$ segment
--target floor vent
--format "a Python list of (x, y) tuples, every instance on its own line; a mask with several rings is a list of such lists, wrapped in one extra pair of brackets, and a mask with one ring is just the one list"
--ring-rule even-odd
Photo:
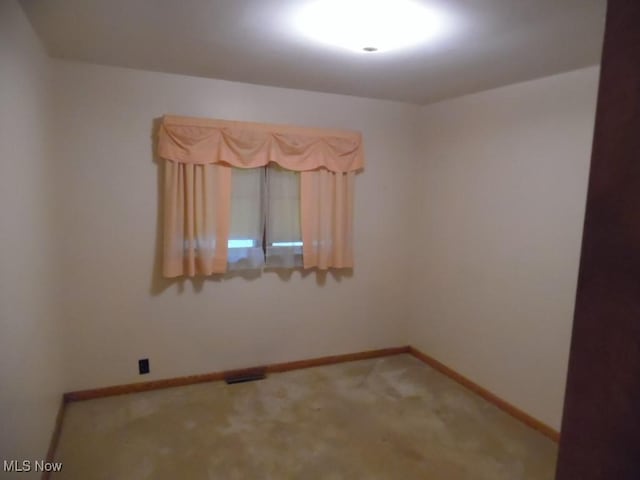
[(259, 367), (257, 368), (253, 368), (241, 370), (237, 370), (226, 373), (224, 377), (226, 384), (232, 384), (241, 383), (259, 380), (266, 378), (266, 367)]

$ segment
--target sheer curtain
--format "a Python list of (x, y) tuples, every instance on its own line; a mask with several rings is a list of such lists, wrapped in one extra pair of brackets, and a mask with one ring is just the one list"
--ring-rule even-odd
[(163, 274), (167, 277), (205, 275), (225, 272), (226, 268), (229, 228), (231, 168), (217, 164), (196, 165), (166, 161), (165, 165), (164, 238), (164, 251)]
[(300, 173), (282, 168), (276, 164), (270, 164), (266, 170), (267, 185), (266, 265), (273, 268), (290, 268), (303, 266), (302, 255), (302, 242), (300, 212)]
[(263, 201), (265, 188), (264, 183), (265, 177), (263, 168), (246, 169), (232, 168), (231, 193), (231, 210), (230, 229), (228, 245), (228, 270), (260, 269), (264, 263), (263, 239), (264, 223), (264, 208)]

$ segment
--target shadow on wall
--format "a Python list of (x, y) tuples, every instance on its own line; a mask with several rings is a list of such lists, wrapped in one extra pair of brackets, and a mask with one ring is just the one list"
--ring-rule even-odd
[(266, 274), (276, 274), (283, 281), (288, 282), (295, 271), (299, 271), (302, 278), (306, 278), (315, 272), (316, 284), (324, 287), (328, 275), (336, 282), (340, 282), (344, 278), (351, 278), (353, 274), (353, 269), (334, 269), (326, 271), (314, 269), (292, 268), (287, 269), (267, 268), (263, 270), (253, 270), (237, 271), (221, 274), (208, 276), (186, 277), (167, 278), (162, 275), (163, 226), (164, 210), (163, 200), (164, 176), (163, 162), (157, 151), (159, 129), (162, 122), (162, 117), (153, 119), (151, 137), (153, 161), (156, 165), (157, 175), (156, 236), (154, 246), (153, 264), (150, 289), (150, 294), (156, 296), (161, 294), (172, 286), (176, 285), (179, 293), (185, 292), (185, 284), (192, 284), (192, 291), (199, 292), (203, 290), (205, 283), (216, 283), (238, 277), (251, 281), (255, 280)]

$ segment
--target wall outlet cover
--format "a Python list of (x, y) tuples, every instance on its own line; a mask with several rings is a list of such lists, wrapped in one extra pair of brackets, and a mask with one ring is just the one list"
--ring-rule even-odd
[(138, 364), (139, 370), (139, 374), (147, 374), (150, 372), (149, 359), (146, 358), (138, 360)]

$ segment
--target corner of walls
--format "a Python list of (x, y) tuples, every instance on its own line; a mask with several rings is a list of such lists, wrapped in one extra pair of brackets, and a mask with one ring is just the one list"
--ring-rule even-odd
[(418, 270), (415, 260), (425, 252), (416, 220), (419, 216), (419, 203), (422, 181), (423, 166), (422, 123), (422, 115), (423, 107), (419, 105), (411, 105), (405, 124), (406, 134), (406, 140), (409, 146), (408, 155), (402, 165), (404, 191), (402, 192), (404, 205), (402, 213), (404, 232), (399, 232), (397, 247), (403, 251), (402, 262), (403, 282), (402, 297), (399, 302), (402, 308), (402, 322), (401, 326), (405, 345), (411, 345), (412, 333), (411, 325), (413, 321), (415, 299), (418, 294), (417, 281)]
[(424, 114), (425, 106), (417, 105), (409, 125), (409, 129), (412, 141), (414, 154), (407, 169), (407, 219), (406, 274), (407, 313), (405, 325), (405, 332), (407, 340), (407, 345), (415, 346), (415, 330), (416, 318), (419, 314), (416, 305), (416, 299), (425, 294), (421, 291), (421, 273), (423, 260), (428, 254), (426, 247), (426, 236), (424, 230), (427, 224), (424, 220), (424, 214), (422, 205), (426, 178), (428, 157), (425, 153), (427, 147), (424, 137)]

